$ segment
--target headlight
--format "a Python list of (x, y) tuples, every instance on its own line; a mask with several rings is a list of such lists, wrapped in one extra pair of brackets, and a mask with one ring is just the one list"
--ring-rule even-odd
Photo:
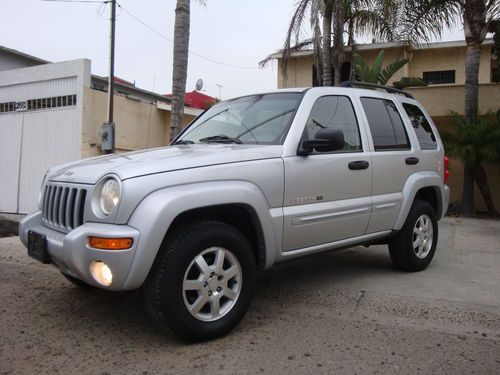
[(93, 205), (94, 212), (99, 216), (106, 216), (110, 215), (118, 204), (120, 199), (120, 194), (121, 194), (119, 182), (113, 177), (109, 177), (101, 181), (96, 188)]
[(42, 181), (39, 192), (38, 199), (38, 206), (39, 210), (42, 210), (43, 200), (44, 196), (43, 195), (43, 191), (44, 183), (46, 179), (47, 175), (47, 172), (46, 172), (42, 180)]

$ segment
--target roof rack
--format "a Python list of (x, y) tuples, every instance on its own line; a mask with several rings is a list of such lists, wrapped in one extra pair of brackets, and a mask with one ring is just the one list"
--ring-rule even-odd
[(357, 86), (382, 89), (390, 93), (397, 93), (405, 96), (409, 98), (414, 99), (414, 97), (409, 93), (405, 91), (394, 88), (372, 83), (359, 81), (345, 81), (340, 84), (340, 87), (353, 87)]

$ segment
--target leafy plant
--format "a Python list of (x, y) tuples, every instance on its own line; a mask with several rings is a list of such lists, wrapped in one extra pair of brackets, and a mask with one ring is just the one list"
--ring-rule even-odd
[[(393, 75), (410, 61), (406, 58), (397, 60), (386, 67), (382, 69), (385, 53), (382, 49), (377, 56), (371, 68), (358, 53), (354, 55), (355, 67), (356, 73), (361, 81), (383, 85), (386, 85)], [(413, 77), (403, 77), (402, 79), (394, 84), (396, 88), (401, 88), (415, 86), (427, 86), (426, 82), (419, 78)]]
[(448, 155), (455, 157), (461, 160), (465, 166), (473, 170), (473, 178), (479, 189), (487, 207), (489, 215), (494, 216), (498, 216), (490, 191), (486, 172), (484, 168), (485, 163), (497, 164), (500, 163), (500, 110), (494, 115), (491, 113), (479, 117), (474, 121), (469, 121), (465, 118), (453, 112), (456, 126), (455, 132), (442, 132), (442, 138)]
[(410, 87), (427, 86), (427, 81), (426, 83), (423, 79), (416, 77), (402, 77), (400, 80), (393, 83), (394, 87), (401, 90), (405, 88)]

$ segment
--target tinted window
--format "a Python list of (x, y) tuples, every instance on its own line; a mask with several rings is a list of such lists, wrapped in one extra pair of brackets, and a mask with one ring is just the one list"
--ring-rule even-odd
[(304, 139), (314, 139), (316, 132), (323, 128), (329, 128), (342, 130), (344, 134), (345, 147), (339, 152), (352, 151), (358, 151), (362, 150), (359, 130), (357, 121), (353, 107), (348, 97), (342, 96), (325, 96), (316, 100), (306, 125)]
[(212, 107), (195, 120), (177, 142), (196, 143), (212, 142), (209, 137), (218, 137), (220, 142), (229, 143), (219, 136), (231, 137), (236, 142), (247, 144), (282, 144), (286, 136), (291, 122), (302, 97), (302, 93), (281, 93), (277, 94), (270, 94), (247, 96), (219, 103)]
[(401, 149), (409, 149), (410, 146), (406, 131), (398, 111), (393, 102), (388, 100), (372, 98), (362, 98), (361, 100), (368, 120), (374, 144), (375, 151)]
[(406, 112), (410, 119), (422, 150), (437, 149), (437, 145), (436, 138), (433, 132), (430, 124), (424, 114), (419, 107), (411, 104), (403, 103), (403, 106)]

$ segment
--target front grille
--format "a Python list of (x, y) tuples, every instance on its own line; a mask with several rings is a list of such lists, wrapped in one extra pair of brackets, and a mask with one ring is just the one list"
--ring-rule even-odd
[(84, 209), (87, 192), (85, 188), (65, 186), (52, 184), (47, 184), (44, 189), (42, 210), (43, 214), (42, 219), (46, 225), (67, 231), (71, 230), (83, 224)]

